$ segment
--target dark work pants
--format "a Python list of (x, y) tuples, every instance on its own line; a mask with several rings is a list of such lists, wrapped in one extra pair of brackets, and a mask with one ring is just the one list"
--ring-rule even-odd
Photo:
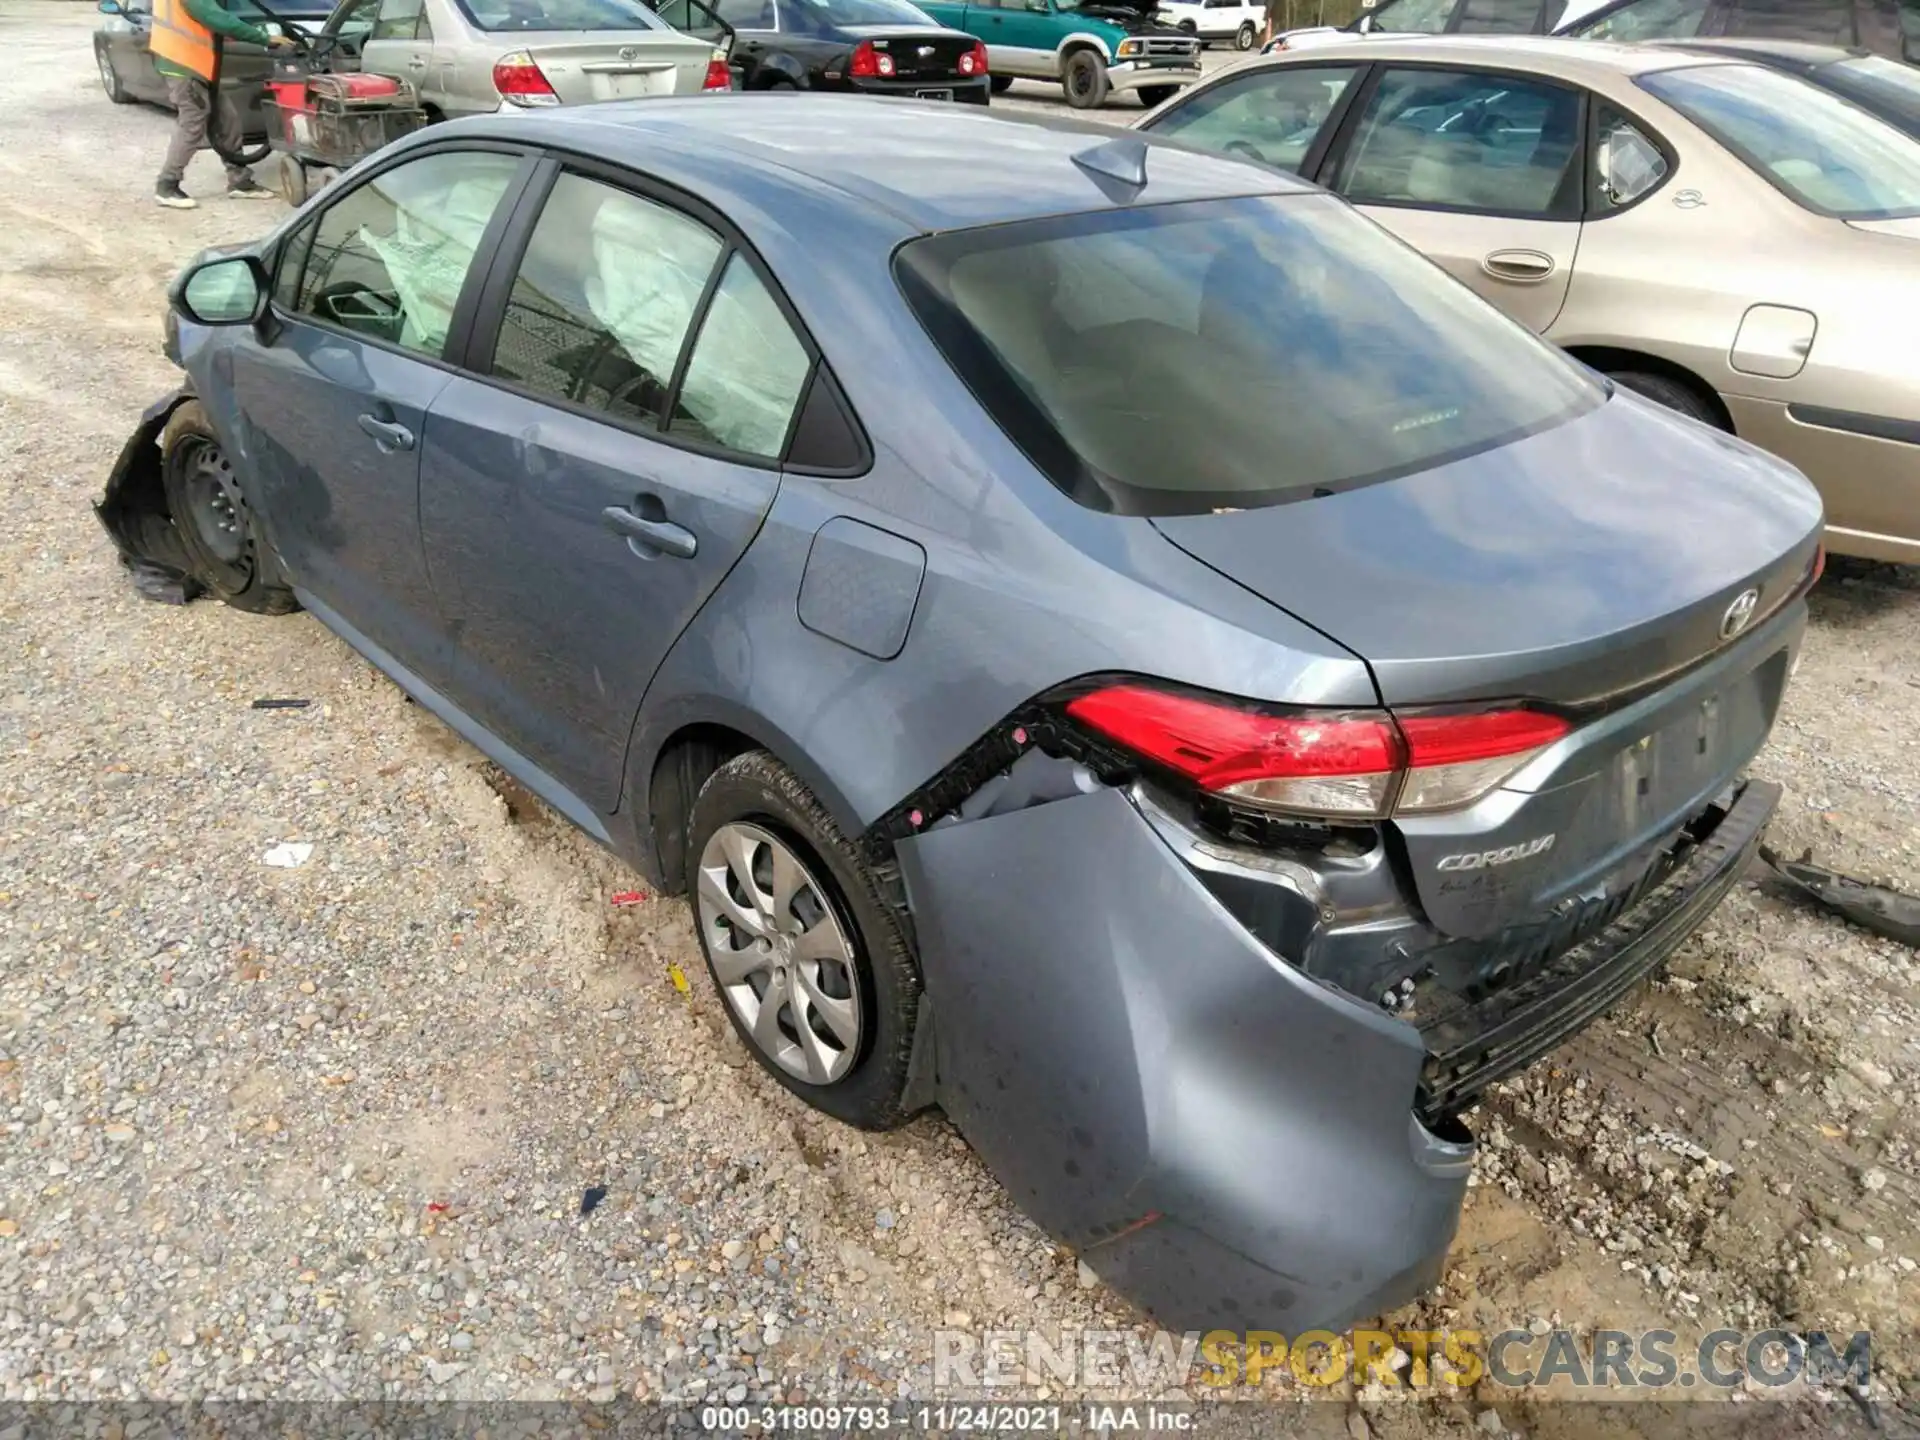
[[(238, 153), (244, 142), (240, 119), (230, 98), (199, 77), (170, 76), (166, 76), (169, 98), (176, 111), (176, 124), (159, 180), (180, 183), (195, 152), (208, 146), (210, 139), (229, 153)], [(222, 158), (229, 187), (251, 175), (249, 169)]]

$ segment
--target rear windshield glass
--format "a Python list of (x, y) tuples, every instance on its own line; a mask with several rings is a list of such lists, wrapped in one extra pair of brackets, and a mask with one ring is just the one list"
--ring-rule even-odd
[(1554, 425), (1601, 403), (1603, 389), (1578, 368), (1340, 201), (1323, 195), (1244, 198), (1097, 212), (930, 237), (902, 247), (896, 263), (903, 292), (943, 353), (1007, 433), (1059, 487), (1091, 508), (1131, 514), (1180, 514), (1272, 504), (1441, 464)]
[(1844, 219), (1885, 219), (1920, 215), (1920, 146), (1898, 129), (1843, 99), (1781, 72), (1742, 63), (1658, 71), (1640, 76), (1637, 83), (1702, 128), (1804, 209)]
[(811, 24), (841, 26), (891, 25), (909, 27), (927, 27), (933, 23), (928, 16), (904, 0), (791, 0), (790, 9), (796, 17), (805, 17)]
[(460, 0), (461, 7), (476, 27), (489, 32), (661, 30), (666, 27), (641, 0)]

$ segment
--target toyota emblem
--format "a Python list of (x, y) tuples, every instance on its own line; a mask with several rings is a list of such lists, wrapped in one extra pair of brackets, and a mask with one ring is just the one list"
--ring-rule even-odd
[(639, 58), (641, 53), (639, 47), (627, 46), (619, 49), (618, 56), (619, 60), (631, 62)]
[(1719, 635), (1723, 641), (1731, 639), (1743, 631), (1751, 622), (1757, 610), (1760, 597), (1759, 588), (1749, 588), (1734, 599), (1725, 612), (1719, 627)]

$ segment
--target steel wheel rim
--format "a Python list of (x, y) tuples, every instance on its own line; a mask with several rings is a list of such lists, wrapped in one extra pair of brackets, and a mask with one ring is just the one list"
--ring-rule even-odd
[(1073, 95), (1083, 97), (1091, 93), (1092, 86), (1090, 68), (1084, 65), (1075, 65), (1069, 68), (1068, 80), (1069, 90)]
[(749, 822), (732, 822), (717, 830), (704, 847), (699, 866), (696, 900), (704, 945), (719, 989), (757, 1049), (782, 1070), (811, 1085), (829, 1085), (845, 1077), (859, 1056), (864, 1027), (852, 945), (823, 885), (790, 845), (767, 829)]
[(219, 448), (202, 443), (194, 446), (192, 453), (183, 457), (189, 514), (200, 542), (220, 564), (240, 568), (245, 557), (247, 544), (247, 507), (230, 463)]

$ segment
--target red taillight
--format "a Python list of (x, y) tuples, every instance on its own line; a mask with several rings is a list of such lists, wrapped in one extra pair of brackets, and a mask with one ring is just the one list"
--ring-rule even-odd
[(1827, 554), (1823, 541), (1817, 547), (1805, 588), (1810, 589), (1817, 584), (1823, 575), (1827, 559)]
[(861, 41), (855, 48), (849, 61), (848, 74), (855, 78), (890, 78), (895, 72), (895, 62), (890, 54), (877, 50), (870, 41)]
[(702, 88), (704, 92), (731, 90), (731, 76), (725, 53), (716, 49), (709, 61)]
[(1140, 686), (1124, 685), (1100, 689), (1068, 703), (1068, 715), (1140, 755), (1174, 770), (1208, 791), (1270, 809), (1306, 814), (1379, 818), (1392, 812), (1441, 810), (1467, 804), (1508, 778), (1538, 751), (1567, 733), (1569, 725), (1558, 717), (1525, 710), (1410, 716), (1398, 721), (1383, 712), (1269, 714)]
[(496, 89), (504, 99), (513, 104), (523, 106), (542, 106), (557, 105), (559, 101), (550, 83), (528, 51), (518, 51), (502, 56), (493, 67), (492, 78)]
[(987, 52), (983, 43), (976, 41), (971, 51), (961, 56), (958, 63), (959, 73), (964, 76), (975, 77), (989, 74), (989, 61)]

